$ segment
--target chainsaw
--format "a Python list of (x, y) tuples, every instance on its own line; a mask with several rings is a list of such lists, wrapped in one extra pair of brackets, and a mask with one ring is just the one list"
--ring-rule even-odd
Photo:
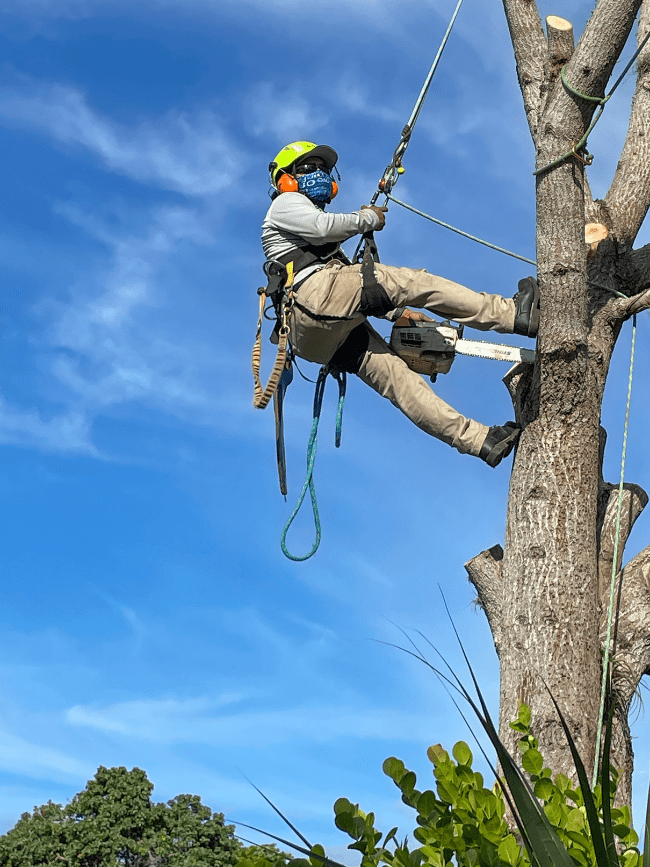
[(447, 320), (442, 321), (430, 320), (423, 321), (400, 317), (393, 326), (389, 342), (390, 346), (396, 354), (400, 356), (413, 371), (429, 376), (431, 381), (435, 382), (438, 374), (448, 373), (457, 353), (500, 361), (533, 363), (535, 359), (535, 351), (491, 342), (467, 340), (462, 337), (464, 326), (454, 324)]

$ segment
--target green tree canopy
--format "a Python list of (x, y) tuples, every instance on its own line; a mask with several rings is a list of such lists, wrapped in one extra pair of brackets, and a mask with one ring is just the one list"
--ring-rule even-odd
[(23, 815), (14, 828), (0, 838), (0, 864), (4, 867), (63, 867), (68, 864), (78, 867), (235, 867), (242, 851), (241, 844), (235, 839), (233, 826), (224, 825), (224, 815), (212, 812), (196, 795), (179, 795), (166, 803), (156, 803), (151, 800), (153, 785), (138, 767), (129, 771), (124, 767), (107, 768), (100, 767), (95, 776), (65, 807), (51, 802)]

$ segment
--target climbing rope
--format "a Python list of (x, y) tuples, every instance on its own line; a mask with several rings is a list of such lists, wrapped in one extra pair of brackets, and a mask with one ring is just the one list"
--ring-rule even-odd
[(394, 152), (391, 162), (386, 169), (371, 200), (371, 204), (375, 204), (379, 196), (383, 194), (388, 196), (399, 177), (404, 171), (402, 164), (402, 159), (408, 146), (414, 127), (431, 84), (439, 62), (455, 22), (463, 0), (458, 0), (456, 7), (420, 93), (408, 121), (402, 130), (400, 142)]
[[(582, 93), (569, 84), (565, 75), (565, 65), (561, 70), (561, 79), (564, 86), (570, 93), (584, 100), (598, 103), (599, 107), (589, 127), (582, 137), (570, 151), (549, 164), (533, 172), (534, 175), (539, 175), (561, 164), (572, 157), (578, 160), (585, 165), (590, 165), (594, 157), (586, 151), (586, 143), (589, 135), (602, 115), (605, 105), (614, 93), (624, 78), (634, 62), (650, 38), (650, 30), (644, 38), (621, 74), (609, 92), (603, 97), (596, 97)], [(584, 156), (579, 152), (584, 148)]]
[[(321, 539), (321, 527), (313, 476), (314, 464), (316, 456), (318, 427), (327, 376), (331, 373), (338, 382), (339, 388), (339, 395), (336, 419), (335, 446), (340, 447), (341, 440), (342, 418), (346, 387), (346, 374), (328, 366), (323, 366), (320, 371), (316, 385), (313, 408), (313, 422), (307, 449), (307, 473), (298, 502), (284, 528), (282, 532), (280, 542), (282, 551), (287, 558), (293, 561), (300, 562), (306, 561), (314, 555), (318, 549)], [(312, 548), (307, 554), (302, 556), (294, 555), (289, 551), (286, 542), (287, 534), (303, 503), (308, 489), (310, 494), (315, 530), (315, 538)]]
[[(374, 205), (381, 194), (385, 195), (387, 202), (391, 192), (399, 177), (405, 170), (402, 161), (425, 99), (462, 4), (464, 0), (458, 0), (456, 7), (416, 102), (409, 118), (402, 130), (400, 140), (393, 154), (391, 161), (385, 170), (371, 199), (370, 204)], [(364, 241), (363, 237), (358, 244), (353, 257), (354, 262), (360, 261), (360, 251)]]
[(610, 660), (611, 651), (610, 647), (615, 605), (617, 566), (620, 537), (620, 530), (624, 485), (624, 480), (629, 422), (635, 352), (636, 334), (636, 313), (633, 318), (631, 349), (626, 409), (623, 439), (620, 479), (619, 484), (612, 569), (606, 639), (604, 652), (600, 704), (597, 732), (594, 769), (592, 784), (592, 789), (597, 784), (598, 770), (607, 688), (611, 683)]
[(390, 194), (386, 194), (387, 199), (416, 214), (456, 233), (460, 235), (504, 254), (536, 266), (536, 261), (527, 258), (497, 246), (463, 231), (425, 213), (397, 199)]

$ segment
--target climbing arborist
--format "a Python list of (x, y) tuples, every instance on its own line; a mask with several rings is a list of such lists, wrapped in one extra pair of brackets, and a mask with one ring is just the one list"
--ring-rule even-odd
[(332, 147), (299, 140), (286, 145), (269, 165), (273, 201), (263, 222), (262, 242), (267, 261), (290, 275), (294, 302), (289, 323), (292, 351), (301, 358), (357, 374), (366, 383), (389, 400), (421, 429), (462, 452), (477, 456), (493, 468), (513, 450), (521, 430), (512, 422), (490, 427), (463, 416), (438, 397), (419, 374), (413, 372), (366, 320), (370, 315), (394, 321), (403, 315), (415, 320), (423, 318), (423, 314), (406, 309), (409, 304), (477, 329), (536, 336), (539, 322), (539, 288), (535, 278), (523, 279), (513, 299), (477, 292), (426, 271), (375, 263), (374, 280), (362, 282), (360, 265), (350, 263), (339, 244), (358, 234), (384, 229), (387, 208), (372, 205), (348, 214), (324, 212), (339, 189), (331, 176), (339, 157)]

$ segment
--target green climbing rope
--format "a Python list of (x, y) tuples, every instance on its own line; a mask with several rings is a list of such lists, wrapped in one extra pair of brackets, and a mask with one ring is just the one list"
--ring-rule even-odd
[[(321, 527), (315, 488), (313, 477), (314, 464), (316, 456), (318, 427), (327, 376), (331, 373), (338, 382), (339, 386), (339, 394), (336, 421), (335, 446), (340, 448), (342, 423), (342, 417), (346, 388), (346, 374), (328, 366), (322, 366), (316, 384), (313, 408), (313, 422), (307, 449), (307, 473), (298, 502), (285, 526), (282, 531), (280, 543), (282, 551), (287, 558), (296, 562), (302, 562), (311, 558), (317, 552), (321, 539)], [(315, 539), (311, 549), (307, 554), (301, 556), (292, 554), (288, 549), (286, 542), (287, 534), (305, 499), (307, 491), (309, 490), (312, 507), (315, 531)]]
[[(594, 157), (586, 151), (586, 144), (588, 137), (602, 115), (605, 105), (614, 93), (624, 78), (634, 62), (650, 38), (650, 30), (644, 38), (608, 94), (602, 97), (597, 97), (585, 94), (570, 85), (565, 76), (565, 66), (561, 70), (561, 79), (564, 86), (569, 92), (581, 99), (598, 103), (599, 106), (593, 119), (587, 130), (579, 141), (574, 145), (573, 149), (549, 164), (533, 172), (535, 176), (539, 175), (563, 163), (572, 157), (580, 160), (583, 164), (590, 165)], [(585, 148), (584, 156), (578, 152)]]
[(610, 665), (612, 628), (614, 619), (614, 605), (615, 601), (617, 568), (620, 538), (620, 528), (622, 509), (626, 457), (635, 352), (636, 334), (636, 314), (634, 314), (632, 332), (631, 351), (622, 453), (615, 531), (615, 536), (606, 637), (603, 664), (600, 704), (597, 732), (594, 769), (592, 787), (596, 785), (598, 777), (598, 770), (607, 688), (611, 681)]

